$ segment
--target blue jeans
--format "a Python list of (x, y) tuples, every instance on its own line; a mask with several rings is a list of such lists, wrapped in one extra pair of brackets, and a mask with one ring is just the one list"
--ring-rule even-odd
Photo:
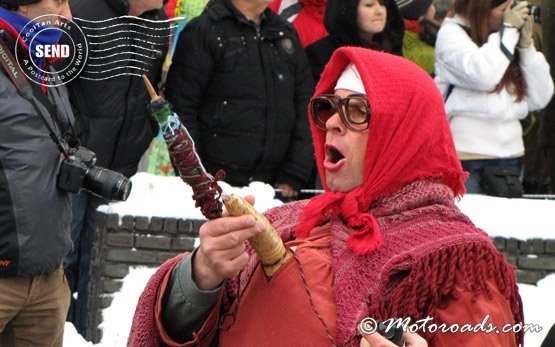
[(464, 171), (468, 171), (470, 174), (465, 183), (467, 193), (478, 194), (485, 194), (482, 190), (480, 183), (480, 176), (482, 169), (486, 166), (494, 166), (501, 165), (506, 166), (517, 167), (521, 173), (520, 178), (522, 182), (522, 162), (520, 158), (508, 158), (504, 159), (486, 159), (464, 160), (461, 161), (462, 165)]
[(77, 293), (77, 299), (72, 296), (70, 308), (68, 314), (67, 321), (72, 322), (78, 333), (85, 337), (87, 326), (87, 316), (88, 284), (90, 279), (91, 263), (91, 255), (93, 246), (95, 213), (98, 205), (105, 204), (109, 201), (82, 189), (80, 192), (72, 197), (72, 211), (71, 236), (73, 243), (73, 251), (64, 258), (64, 267), (70, 289), (73, 294)]

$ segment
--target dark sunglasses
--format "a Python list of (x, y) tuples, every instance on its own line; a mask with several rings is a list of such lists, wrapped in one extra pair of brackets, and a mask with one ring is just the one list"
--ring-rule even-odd
[(334, 94), (324, 94), (314, 97), (310, 101), (310, 107), (313, 119), (318, 129), (322, 130), (326, 130), (326, 122), (337, 112), (346, 127), (354, 131), (363, 131), (368, 129), (371, 115), (369, 104), (366, 95), (362, 94), (352, 94), (345, 98), (342, 98)]

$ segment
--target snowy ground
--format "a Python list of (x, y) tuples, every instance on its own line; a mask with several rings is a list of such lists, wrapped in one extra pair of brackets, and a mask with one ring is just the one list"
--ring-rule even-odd
[[(555, 201), (495, 198), (475, 195), (466, 195), (457, 205), (473, 220), (476, 225), (485, 230), (492, 236), (512, 237), (523, 240), (536, 238), (555, 239), (555, 219), (552, 214), (555, 210)], [(183, 218), (203, 218), (195, 208), (191, 199), (191, 189), (175, 177), (162, 177), (139, 173), (133, 177), (133, 188), (129, 201), (100, 207), (102, 211), (111, 213), (152, 216)], [(73, 326), (67, 322), (63, 345), (74, 347), (94, 346), (101, 347), (118, 347), (125, 346), (137, 300), (148, 279), (155, 269), (138, 267), (131, 269), (120, 292), (116, 293), (111, 306), (104, 310), (103, 335), (102, 341), (95, 345), (86, 341), (77, 334)], [(542, 279), (537, 286), (518, 284), (524, 305), (525, 323), (533, 323), (543, 327), (542, 332), (525, 334), (525, 347), (539, 347), (548, 330), (555, 322), (555, 315), (553, 311), (553, 293), (555, 293), (555, 274)], [(262, 212), (281, 203), (273, 199), (273, 190), (270, 186), (254, 182), (250, 187), (239, 189), (223, 184), (224, 192), (255, 195), (256, 199), (255, 207)]]

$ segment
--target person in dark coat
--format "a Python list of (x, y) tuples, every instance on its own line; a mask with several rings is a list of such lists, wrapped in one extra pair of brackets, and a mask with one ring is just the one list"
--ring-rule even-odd
[(284, 197), (293, 197), (309, 182), (313, 164), (313, 154), (307, 119), (307, 105), (313, 86), (307, 59), (293, 27), (267, 7), (267, 3), (253, 0), (216, 0), (209, 3), (202, 14), (188, 23), (180, 35), (168, 76), (165, 94), (193, 138), (202, 161), (208, 172), (215, 174), (222, 168), (226, 173), (225, 181), (234, 186), (246, 186), (252, 181), (262, 181), (280, 188)]
[[(142, 20), (166, 20), (162, 0), (71, 0), (70, 5), (77, 23), (82, 27), (89, 42), (89, 60), (80, 76), (68, 85), (71, 102), (76, 112), (76, 129), (82, 144), (97, 154), (97, 165), (116, 171), (128, 177), (136, 173), (139, 161), (158, 130), (157, 124), (147, 109), (150, 99), (141, 76), (144, 72), (154, 85), (160, 81), (163, 61), (168, 49), (169, 31), (167, 22), (155, 23)], [(68, 317), (81, 335), (86, 336), (87, 316), (88, 284), (90, 277), (95, 212), (98, 206), (108, 201), (83, 190), (72, 198), (72, 239), (75, 247), (63, 262), (72, 292), (79, 295), (73, 300)], [(104, 21), (124, 15), (140, 18), (120, 18), (109, 22)], [(141, 60), (145, 63), (131, 68), (136, 60)], [(102, 35), (101, 39), (94, 38)], [(150, 42), (145, 46), (144, 41)], [(103, 21), (99, 23), (90, 21)]]
[[(324, 23), (329, 35), (306, 47), (306, 51), (312, 71), (315, 82), (319, 81), (320, 75), (336, 49), (343, 46), (358, 46), (386, 52), (402, 56), (402, 46), (404, 30), (403, 18), (394, 0), (328, 0), (324, 18)], [(363, 13), (369, 13), (369, 11), (378, 11), (372, 14), (377, 18), (383, 17), (386, 25), (382, 23), (378, 24), (379, 30), (372, 25), (369, 20), (363, 20)]]

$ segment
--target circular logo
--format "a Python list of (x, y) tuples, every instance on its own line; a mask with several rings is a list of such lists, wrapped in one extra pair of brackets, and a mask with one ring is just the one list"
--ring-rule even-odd
[[(20, 67), (28, 79), (33, 82), (48, 87), (55, 87), (68, 83), (78, 76), (84, 68), (88, 55), (88, 46), (86, 38), (82, 30), (75, 22), (61, 15), (42, 15), (30, 21), (20, 30), (16, 44), (16, 59)], [(56, 67), (53, 69), (45, 69), (43, 64), (47, 61)], [(24, 50), (20, 47), (22, 41), (26, 46)]]
[(359, 324), (358, 328), (361, 333), (367, 335), (371, 334), (377, 331), (378, 324), (376, 320), (372, 318), (364, 318)]

